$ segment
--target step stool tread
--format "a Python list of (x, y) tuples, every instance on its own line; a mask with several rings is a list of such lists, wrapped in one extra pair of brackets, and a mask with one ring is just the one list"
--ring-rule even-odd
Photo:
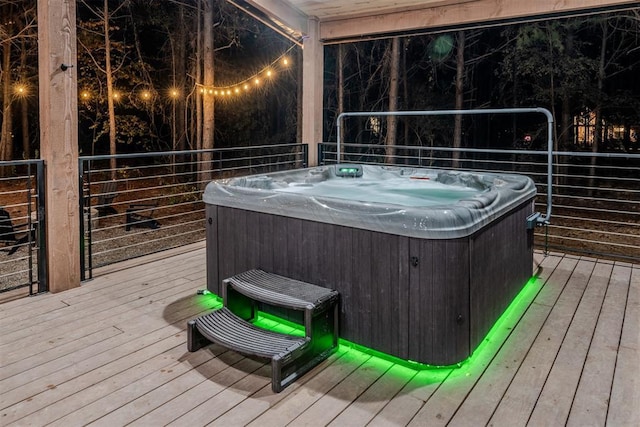
[(196, 319), (196, 328), (208, 339), (223, 346), (239, 352), (265, 358), (270, 358), (288, 353), (300, 348), (310, 341), (306, 338), (277, 333), (259, 328), (237, 317), (228, 308), (221, 308)]
[(305, 309), (308, 305), (316, 306), (326, 301), (337, 298), (338, 292), (333, 290), (312, 284), (267, 272), (258, 269), (254, 269), (233, 276), (225, 280), (226, 283), (230, 284), (238, 291), (256, 300), (301, 310)]

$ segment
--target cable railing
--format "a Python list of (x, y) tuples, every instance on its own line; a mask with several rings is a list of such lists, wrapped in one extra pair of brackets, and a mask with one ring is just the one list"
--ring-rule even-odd
[[(79, 162), (82, 196), (82, 218), (81, 231), (83, 235), (81, 267), (83, 280), (92, 277), (94, 268), (196, 242), (205, 238), (205, 219), (202, 195), (205, 187), (211, 180), (253, 174), (305, 167), (307, 160), (307, 146), (299, 144), (264, 145), (210, 150), (93, 156), (80, 157)], [(117, 166), (112, 166), (114, 159)]]
[(42, 160), (27, 160), (23, 161), (0, 161), (0, 293), (3, 300), (8, 298), (36, 294), (47, 290), (45, 222), (44, 183), (44, 168)]
[[(205, 239), (205, 223), (202, 193), (209, 180), (307, 167), (307, 147), (298, 143), (201, 151), (113, 155), (117, 167), (111, 167), (112, 156), (89, 156), (79, 158), (82, 195), (82, 279), (91, 278), (95, 268)], [(622, 261), (640, 262), (640, 154), (619, 152), (613, 153), (566, 152), (555, 151), (553, 155), (553, 215), (550, 225), (535, 229), (535, 244), (541, 249), (588, 255)], [(0, 217), (0, 292), (30, 294), (46, 291), (44, 175), (42, 160), (0, 162), (0, 207), (6, 214)], [(546, 211), (547, 176), (547, 151), (518, 150), (456, 149), (445, 147), (396, 145), (391, 164), (487, 172), (521, 173), (530, 176), (537, 186), (536, 211)], [(342, 161), (365, 164), (388, 163), (390, 158), (383, 145), (343, 143)], [(320, 164), (336, 163), (336, 143), (322, 143), (319, 148)]]
[[(535, 245), (542, 249), (634, 262), (640, 262), (640, 154), (619, 152), (615, 153), (602, 153), (555, 151), (554, 155), (552, 192), (553, 214), (549, 226), (535, 228)], [(384, 145), (342, 143), (342, 162), (369, 164), (388, 164), (484, 172), (513, 173), (525, 174), (531, 177), (537, 185), (536, 211), (545, 211), (547, 207), (547, 151), (523, 150), (475, 149), (423, 146), (394, 146), (391, 160)], [(335, 143), (321, 143), (319, 149), (320, 164), (336, 164), (337, 148)]]

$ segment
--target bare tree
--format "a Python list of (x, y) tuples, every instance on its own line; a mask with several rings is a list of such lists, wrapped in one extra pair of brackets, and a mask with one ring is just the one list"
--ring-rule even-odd
[[(204, 8), (203, 41), (202, 45), (203, 51), (203, 85), (205, 89), (202, 99), (202, 115), (203, 119), (202, 132), (202, 150), (211, 150), (214, 148), (214, 130), (215, 110), (214, 97), (211, 89), (214, 84), (214, 58), (215, 54), (214, 43), (214, 4), (213, 0), (204, 0)], [(202, 156), (202, 160), (200, 164), (200, 171), (199, 182), (203, 184), (212, 178), (211, 168), (212, 154), (210, 151), (205, 151)]]
[[(337, 110), (337, 116), (344, 112), (345, 105), (345, 101), (344, 97), (345, 93), (345, 82), (344, 71), (346, 56), (346, 46), (343, 44), (338, 44), (338, 55), (336, 63), (337, 73), (337, 103), (338, 101)], [(340, 140), (344, 142), (344, 127), (340, 127)], [(336, 153), (337, 159), (340, 159), (342, 153)], [(344, 143), (341, 147), (341, 151), (344, 151)]]
[[(30, 139), (28, 121), (27, 96), (36, 91), (30, 90), (27, 84), (30, 79), (30, 73), (37, 73), (34, 67), (29, 67), (27, 63), (27, 55), (35, 48), (36, 32), (36, 8), (35, 3), (24, 0), (4, 0), (0, 5), (0, 46), (1, 50), (0, 59), (0, 97), (2, 101), (1, 109), (0, 142), (0, 160), (12, 160), (14, 152), (13, 130), (15, 113), (14, 109), (16, 100), (20, 100), (21, 133), (22, 135), (23, 157), (28, 158), (30, 151)], [(20, 58), (14, 58), (17, 52)], [(17, 74), (11, 71), (17, 69)]]
[[(455, 109), (458, 110), (462, 109), (464, 104), (464, 94), (465, 58), (465, 30), (460, 30), (457, 34), (456, 74), (455, 83)], [(453, 149), (459, 149), (462, 145), (462, 115), (457, 114), (454, 118)], [(452, 167), (456, 169), (459, 165), (460, 152), (455, 150), (452, 154)]]
[(2, 30), (0, 34), (1, 38), (2, 55), (0, 63), (0, 79), (2, 82), (2, 92), (3, 96), (2, 111), (2, 126), (0, 130), (0, 160), (11, 160), (13, 151), (12, 128), (13, 124), (12, 115), (12, 101), (13, 97), (11, 88), (12, 84), (11, 66), (12, 41), (15, 24), (14, 18), (15, 6), (12, 2), (1, 5), (0, 9), (3, 22), (0, 22)]
[[(109, 33), (110, 33), (109, 29), (110, 25), (109, 20), (109, 11), (108, 0), (104, 0), (103, 5), (103, 18), (104, 32), (105, 54), (105, 70), (107, 86), (107, 101), (108, 109), (109, 131), (109, 140), (110, 154), (113, 156), (117, 153), (116, 138), (116, 127), (114, 101), (113, 77), (113, 73), (111, 61), (111, 43)], [(117, 165), (115, 157), (110, 158), (111, 179), (116, 179), (116, 171)]]
[[(109, 4), (108, 0), (103, 0), (102, 10), (91, 7), (86, 1), (81, 0), (82, 4), (101, 22), (103, 32), (102, 36), (104, 45), (104, 65), (94, 55), (92, 49), (81, 42), (78, 43), (90, 57), (96, 69), (105, 76), (107, 96), (109, 151), (111, 156), (117, 155), (117, 134), (116, 119), (114, 99), (114, 77), (123, 63), (115, 67), (112, 65), (112, 46), (110, 34), (111, 23), (111, 19), (119, 9), (128, 5), (128, 2), (121, 2), (116, 9), (112, 11), (109, 8)], [(110, 173), (111, 179), (116, 179), (117, 175), (117, 161), (115, 157), (111, 157), (110, 162)]]
[[(12, 159), (13, 146), (12, 131), (13, 122), (12, 117), (12, 95), (11, 86), (12, 80), (10, 71), (11, 67), (11, 60), (12, 44), (10, 38), (8, 37), (2, 41), (2, 79), (3, 83), (2, 88), (3, 95), (2, 116), (2, 125), (0, 143), (0, 160), (6, 161)], [(4, 24), (5, 30), (9, 35), (12, 30), (13, 26), (11, 21)]]
[[(398, 110), (400, 56), (400, 37), (392, 37), (391, 42), (389, 65), (389, 84), (388, 111), (393, 112)], [(387, 119), (386, 148), (386, 163), (395, 163), (395, 147), (397, 143), (397, 124), (398, 120), (397, 116), (389, 115)]]

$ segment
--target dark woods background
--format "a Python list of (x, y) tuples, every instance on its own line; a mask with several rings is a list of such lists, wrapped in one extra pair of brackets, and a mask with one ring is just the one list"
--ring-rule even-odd
[[(325, 115), (333, 120), (338, 111), (388, 111), (392, 97), (396, 98), (397, 110), (414, 110), (531, 107), (545, 107), (553, 112), (557, 126), (555, 133), (558, 150), (637, 150), (640, 125), (640, 18), (638, 9), (630, 12), (565, 19), (399, 38), (399, 49), (393, 50), (393, 39), (369, 41), (327, 47)], [(546, 145), (544, 117), (469, 117), (464, 118), (458, 135), (462, 146), (539, 148)], [(399, 145), (434, 145), (453, 146), (456, 137), (453, 118), (433, 118), (427, 119), (400, 119), (395, 138)], [(376, 124), (370, 121), (346, 126), (345, 140), (359, 142), (388, 140), (385, 119)], [(335, 122), (325, 127), (328, 140), (335, 140)], [(391, 81), (395, 66), (398, 77), (398, 88), (393, 92)]]
[[(640, 127), (640, 10), (625, 12), (390, 38), (327, 46), (325, 50), (325, 141), (336, 141), (335, 118), (340, 111), (424, 110), (546, 106), (555, 115), (557, 148), (564, 150), (613, 151), (638, 151)], [(298, 138), (302, 51), (297, 46), (289, 52), (290, 67), (278, 69), (276, 76), (256, 89), (215, 100), (215, 116), (204, 117), (199, 106), (204, 54), (214, 56), (214, 86), (228, 86), (256, 74), (294, 44), (224, 1), (77, 0), (79, 145), (82, 155), (110, 153), (110, 110), (113, 114), (117, 153), (200, 148), (198, 119), (214, 121), (215, 147), (295, 142)], [(36, 7), (34, 0), (0, 0), (0, 100), (2, 115), (1, 160), (38, 157), (37, 36)], [(346, 125), (346, 141), (385, 144), (539, 148), (544, 142), (544, 122), (537, 117), (467, 117), (458, 124), (447, 118), (413, 118), (390, 123), (385, 120), (356, 120)], [(207, 28), (214, 32), (214, 48), (207, 52), (198, 40)], [(214, 19), (207, 23), (203, 18), (204, 7), (211, 7)], [(109, 106), (109, 85), (113, 106)]]

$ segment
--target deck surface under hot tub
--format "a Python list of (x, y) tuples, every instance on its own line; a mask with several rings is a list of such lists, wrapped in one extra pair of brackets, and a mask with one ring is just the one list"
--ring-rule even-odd
[(221, 280), (241, 272), (256, 268), (334, 289), (340, 293), (340, 336), (351, 341), (401, 358), (434, 365), (447, 365), (457, 363), (467, 358), (532, 274), (533, 245), (531, 232), (526, 229), (526, 219), (533, 211), (533, 200), (528, 200), (470, 236), (454, 239), (429, 239), (410, 237), (223, 206), (207, 203), (207, 277), (209, 290), (219, 295)]

